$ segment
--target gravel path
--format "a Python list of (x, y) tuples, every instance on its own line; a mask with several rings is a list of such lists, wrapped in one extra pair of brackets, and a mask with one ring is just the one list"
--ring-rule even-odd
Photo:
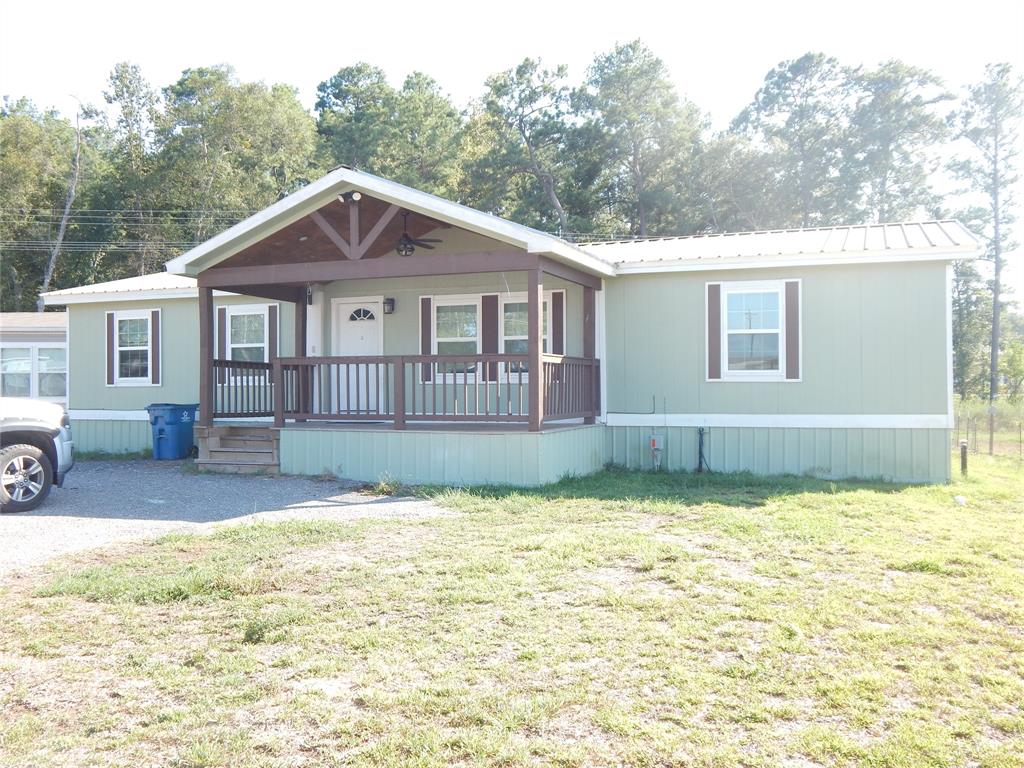
[(68, 475), (63, 488), (55, 488), (42, 506), (31, 512), (0, 515), (0, 574), (36, 565), (60, 554), (99, 547), (118, 541), (151, 538), (174, 532), (205, 532), (217, 524), (296, 519), (326, 519), (344, 521), (371, 518), (422, 518), (447, 513), (429, 502), (414, 498), (370, 497), (355, 492), (353, 484), (335, 480), (326, 481), (307, 478), (183, 473), (181, 462), (141, 461), (80, 461)]

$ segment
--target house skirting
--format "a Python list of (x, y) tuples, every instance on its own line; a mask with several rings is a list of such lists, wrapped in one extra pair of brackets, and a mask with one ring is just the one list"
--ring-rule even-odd
[(78, 411), (73, 409), (69, 412), (72, 422), (72, 434), (76, 452), (93, 452), (117, 454), (140, 452), (152, 448), (152, 431), (146, 410), (130, 411), (110, 411), (100, 410)]
[(280, 432), (280, 460), (282, 473), (338, 476), (370, 483), (385, 479), (413, 484), (472, 485), (491, 484), (534, 486), (555, 482), (564, 476), (589, 474), (598, 471), (605, 463), (604, 427), (600, 425), (578, 425), (540, 432), (517, 431), (505, 432), (445, 430), (443, 426), (429, 431), (332, 427), (328, 429), (289, 425)]
[[(764, 475), (784, 474), (807, 475), (829, 479), (858, 478), (917, 483), (944, 483), (951, 479), (951, 431), (947, 428), (830, 428), (738, 427), (716, 426), (705, 428), (704, 441), (705, 460), (712, 471), (723, 472), (747, 471)], [(661, 467), (671, 470), (693, 470), (697, 467), (699, 438), (697, 427), (663, 426), (605, 426), (605, 460), (631, 468), (650, 468), (654, 465), (649, 439), (654, 434), (663, 436)]]

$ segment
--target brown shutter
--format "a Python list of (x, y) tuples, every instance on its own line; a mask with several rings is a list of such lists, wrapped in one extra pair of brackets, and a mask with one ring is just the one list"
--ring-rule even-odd
[(707, 366), (708, 380), (717, 380), (721, 378), (721, 284), (708, 283), (707, 288)]
[[(420, 340), (421, 355), (431, 355), (432, 328), (432, 303), (430, 297), (421, 297)], [(430, 381), (432, 377), (431, 374), (431, 364), (426, 363), (422, 365), (421, 377), (422, 381)]]
[(550, 350), (552, 354), (561, 355), (565, 355), (564, 303), (565, 299), (565, 295), (563, 291), (554, 291), (551, 296), (551, 314), (552, 326), (549, 330)]
[(106, 381), (107, 385), (113, 385), (115, 382), (115, 317), (113, 312), (106, 312)]
[(161, 335), (160, 310), (152, 310), (150, 331), (151, 335), (150, 343), (151, 349), (151, 383), (155, 385), (161, 385)]
[[(481, 349), (484, 354), (497, 354), (503, 351), (499, 349), (500, 338), (499, 329), (501, 320), (500, 315), (499, 299), (498, 295), (482, 295), (481, 300), (481, 309), (482, 313), (481, 324), (482, 337), (481, 342)], [(497, 364), (492, 363), (485, 367), (485, 380), (494, 381), (498, 379)]]
[(271, 361), (278, 356), (278, 335), (279, 331), (278, 324), (278, 304), (272, 304), (268, 306), (267, 320), (268, 324), (268, 339), (267, 362)]
[(785, 318), (786, 328), (785, 361), (785, 375), (787, 380), (797, 380), (801, 378), (800, 362), (800, 281), (785, 281)]
[[(217, 348), (216, 359), (221, 360), (226, 360), (227, 318), (226, 307), (219, 307), (217, 310)], [(218, 368), (218, 383), (225, 383), (225, 373), (223, 368)]]

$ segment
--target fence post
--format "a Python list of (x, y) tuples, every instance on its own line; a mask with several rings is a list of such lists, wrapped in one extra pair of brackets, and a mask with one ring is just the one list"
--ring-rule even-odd
[(962, 476), (966, 476), (968, 471), (968, 447), (966, 439), (960, 442), (960, 468)]

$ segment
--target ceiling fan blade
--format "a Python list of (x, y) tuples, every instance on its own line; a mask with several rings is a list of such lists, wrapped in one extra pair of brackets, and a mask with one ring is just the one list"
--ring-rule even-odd
[(436, 238), (416, 238), (416, 242), (439, 243), (443, 242), (443, 240)]
[(427, 243), (423, 243), (415, 242), (416, 246), (419, 247), (429, 250), (432, 250), (436, 247), (432, 245)]

